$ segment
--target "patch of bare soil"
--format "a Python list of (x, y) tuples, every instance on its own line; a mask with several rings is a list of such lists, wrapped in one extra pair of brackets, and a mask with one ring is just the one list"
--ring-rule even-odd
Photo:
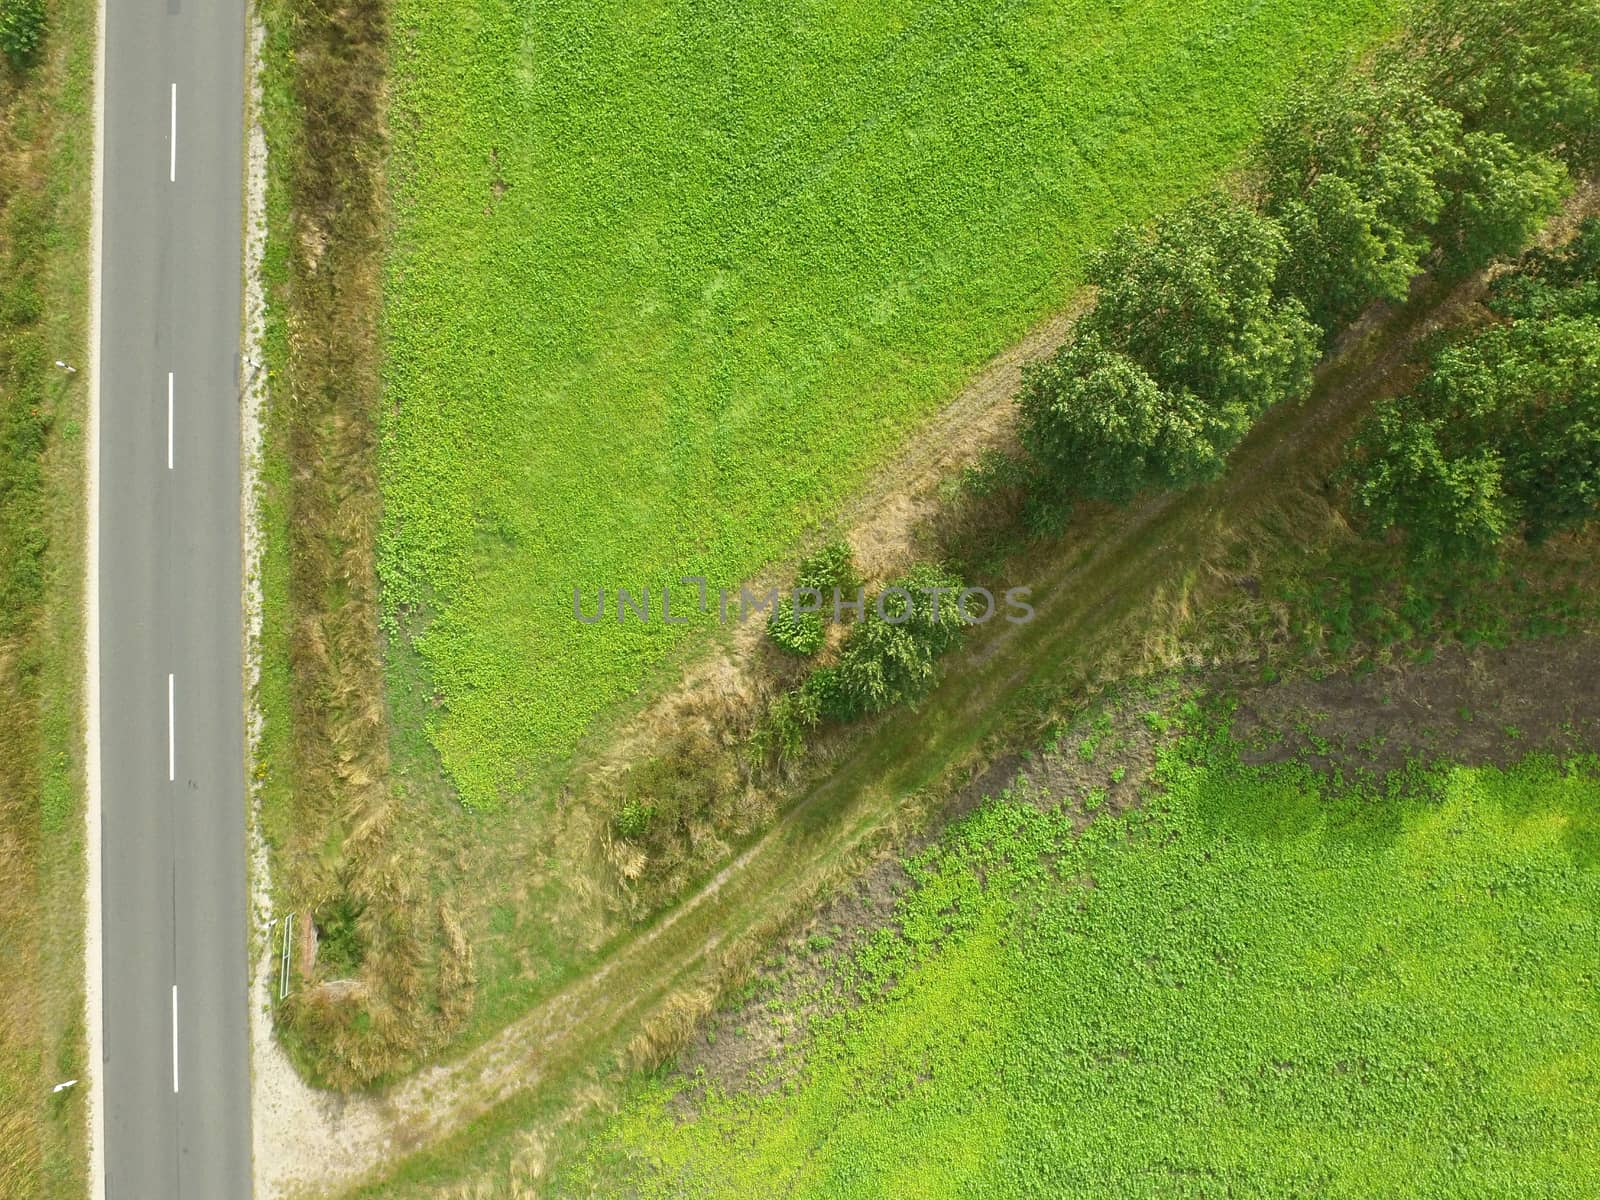
[(1380, 777), (1418, 758), (1444, 758), (1467, 765), (1506, 765), (1536, 750), (1564, 756), (1600, 748), (1600, 638), (1584, 635), (1559, 640), (1518, 642), (1504, 648), (1446, 647), (1431, 661), (1378, 669), (1362, 675), (1288, 681), (1243, 696), (1235, 715), (1235, 733), (1249, 748), (1242, 757), (1255, 764), (1299, 759), (1321, 769), (1364, 770)]
[[(1246, 747), (1240, 758), (1257, 765), (1299, 761), (1319, 770), (1387, 774), (1422, 756), (1468, 765), (1508, 765), (1537, 750), (1562, 755), (1600, 752), (1600, 636), (1587, 635), (1557, 640), (1519, 642), (1504, 648), (1447, 647), (1431, 659), (1377, 671), (1244, 685), (1234, 671), (1184, 675), (1105, 699), (1037, 753), (1009, 755), (980, 774), (952, 798), (943, 818), (952, 818), (1003, 792), (1047, 807), (1066, 806), (1079, 830), (1100, 814), (1127, 812), (1147, 794), (1159, 751), (1176, 735), (1183, 702), (1205, 694), (1238, 697), (1232, 732)], [(900, 862), (933, 841), (933, 833), (916, 833), (839, 889), (769, 950), (750, 978), (704, 1021), (678, 1058), (677, 1075), (683, 1086), (671, 1103), (679, 1117), (693, 1118), (708, 1091), (768, 1093), (792, 1079), (802, 1067), (811, 1024), (857, 1002), (848, 969), (858, 949), (879, 929), (894, 929), (897, 904), (911, 883)]]
[(838, 890), (786, 937), (770, 948), (745, 985), (707, 1016), (678, 1058), (678, 1071), (691, 1082), (672, 1099), (673, 1111), (686, 1118), (695, 1114), (708, 1089), (772, 1092), (793, 1076), (801, 1060), (791, 1051), (803, 1044), (813, 1023), (855, 1000), (840, 970), (875, 931), (894, 926), (893, 911), (911, 882), (898, 856), (884, 856)]

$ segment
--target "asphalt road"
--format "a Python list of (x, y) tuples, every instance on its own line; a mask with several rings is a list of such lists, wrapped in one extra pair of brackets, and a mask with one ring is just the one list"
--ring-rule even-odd
[(239, 348), (240, 344), (244, 0), (108, 0), (106, 19), (101, 281), (99, 578), (105, 1179), (110, 1200), (229, 1200), (250, 1195), (244, 778), (242, 733)]

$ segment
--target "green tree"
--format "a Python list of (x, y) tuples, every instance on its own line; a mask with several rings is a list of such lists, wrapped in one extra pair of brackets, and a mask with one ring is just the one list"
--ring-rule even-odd
[(1081, 322), (1083, 332), (1128, 355), (1164, 392), (1196, 395), (1228, 431), (1225, 448), (1242, 437), (1256, 415), (1285, 397), (1302, 394), (1309, 388), (1316, 336), (1298, 302), (1277, 300), (1272, 286), (1289, 248), (1280, 226), (1251, 209), (1218, 194), (1198, 198), (1156, 223), (1152, 230), (1126, 229), (1091, 263), (1088, 279), (1100, 289), (1095, 307)]
[(1283, 294), (1298, 298), (1326, 334), (1336, 333), (1374, 299), (1402, 300), (1433, 246), (1429, 232), (1445, 211), (1447, 196), (1438, 175), (1455, 160), (1461, 118), (1428, 95), (1418, 72), (1405, 64), (1387, 61), (1373, 73), (1346, 73), (1308, 86), (1296, 93), (1263, 135), (1260, 152), (1263, 181), (1263, 210), (1282, 224), (1290, 249), (1283, 259), (1278, 283)]
[(1409, 49), (1426, 75), (1431, 93), (1462, 114), (1467, 129), (1500, 134), (1523, 151), (1546, 154), (1563, 162), (1577, 175), (1600, 168), (1600, 4), (1593, 0), (1428, 0), (1409, 21)]
[(1150, 486), (1181, 486), (1216, 474), (1224, 457), (1268, 406), (1308, 391), (1318, 336), (1298, 301), (1277, 299), (1272, 286), (1288, 247), (1276, 223), (1226, 198), (1211, 195), (1189, 203), (1148, 230), (1125, 229), (1092, 264), (1088, 278), (1100, 289), (1095, 307), (1079, 322), (1074, 338), (1051, 359), (1028, 370), (1019, 398), (1020, 439), (1046, 489), (1061, 497), (1083, 496), (1122, 501)]
[(1471, 131), (1465, 134), (1450, 164), (1440, 173), (1448, 200), (1438, 223), (1437, 238), (1445, 263), (1452, 273), (1468, 274), (1499, 258), (1513, 256), (1520, 252), (1559, 206), (1570, 180), (1565, 165), (1541, 153), (1518, 148), (1498, 132)]
[(1027, 369), (1019, 398), (1022, 442), (1042, 471), (1076, 496), (1124, 503), (1146, 487), (1179, 487), (1217, 474), (1221, 464), (1208, 411), (1191, 393), (1165, 394), (1139, 365), (1123, 353), (1107, 350), (1093, 335), (1078, 338), (1055, 356)]
[(1423, 558), (1452, 558), (1491, 552), (1513, 531), (1534, 542), (1600, 514), (1600, 317), (1559, 315), (1495, 327), (1439, 353), (1428, 376), (1413, 393), (1381, 407), (1356, 436), (1349, 472), (1354, 506), (1375, 534), (1402, 529), (1414, 553)]

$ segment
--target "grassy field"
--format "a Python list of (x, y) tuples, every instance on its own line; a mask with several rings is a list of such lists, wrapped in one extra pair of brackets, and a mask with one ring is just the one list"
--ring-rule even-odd
[(87, 325), (95, 7), (89, 0), (52, 0), (39, 53), (20, 71), (0, 57), (0, 982), (0, 1193), (8, 1197), (81, 1196), (85, 1190), (85, 1086), (52, 1095), (53, 1084), (86, 1075), (83, 1016), (82, 611), (86, 370), (71, 375), (53, 365), (57, 360), (83, 367)]
[(1244, 768), (1225, 737), (1184, 737), (1159, 760), (1160, 796), (1126, 817), (1102, 818), (1075, 840), (1069, 816), (1005, 796), (983, 807), (911, 867), (918, 884), (840, 980), (868, 998), (819, 1022), (801, 1068), (780, 1056), (770, 1073), (785, 1086), (707, 1095), (687, 1121), (665, 1082), (647, 1087), (549, 1194), (664, 1196), (1098, 1196), (1305, 1195), (1334, 1196), (1587, 1195), (1600, 1123), (1591, 1101), (1600, 1069), (1600, 1004), (1592, 975), (1600, 938), (1600, 763), (1530, 759), (1515, 769), (1417, 769), (1393, 787), (1341, 786), (1300, 767)]
[(565, 754), (605, 707), (636, 691), (673, 643), (663, 626), (579, 626), (570, 615), (572, 588), (658, 588), (688, 573), (733, 586), (816, 527), (884, 454), (982, 362), (1065, 303), (1086, 251), (1114, 227), (1167, 206), (1225, 170), (1249, 140), (1261, 110), (1307, 67), (1375, 34), (1390, 7), (1379, 1), (1125, 4), (1094, 0), (993, 4), (619, 6), (482, 4), (467, 12), (398, 0), (392, 16), (391, 184), (397, 225), (385, 283), (386, 398), (382, 421), (380, 567), (387, 618), (412, 634), (435, 696), (430, 737), (466, 803), (484, 807), (516, 792), (541, 765)]

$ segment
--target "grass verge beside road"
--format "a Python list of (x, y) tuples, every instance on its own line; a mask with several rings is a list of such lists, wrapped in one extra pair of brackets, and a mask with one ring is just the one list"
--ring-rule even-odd
[[(19, 68), (0, 59), (0, 979), (0, 1195), (76, 1197), (86, 1192), (86, 1071), (83, 1017), (83, 573), (86, 370), (69, 372), (55, 362), (82, 368), (86, 358), (97, 7), (91, 0), (50, 0), (43, 40), (33, 61)], [(54, 1094), (54, 1084), (78, 1078), (79, 1086)]]

